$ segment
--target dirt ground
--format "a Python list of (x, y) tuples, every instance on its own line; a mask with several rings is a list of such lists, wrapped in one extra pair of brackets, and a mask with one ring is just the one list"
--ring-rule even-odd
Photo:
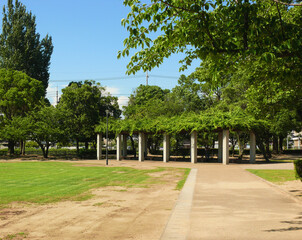
[[(10, 208), (0, 209), (0, 239), (55, 239), (100, 239), (104, 240), (109, 239), (159, 239), (168, 220), (179, 194), (175, 188), (180, 176), (179, 172), (166, 171), (168, 172), (155, 173), (157, 178), (160, 173), (163, 180), (162, 184), (158, 184), (147, 188), (134, 188), (112, 187), (101, 188), (92, 190), (94, 197), (89, 200), (77, 202), (69, 201), (42, 205), (14, 203)], [(132, 164), (128, 162), (118, 164), (141, 168), (154, 168), (155, 164)], [(77, 162), (82, 166), (104, 165), (93, 161)]]

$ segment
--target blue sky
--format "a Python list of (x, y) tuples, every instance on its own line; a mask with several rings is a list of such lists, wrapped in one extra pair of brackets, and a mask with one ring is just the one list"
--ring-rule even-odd
[[(20, 0), (36, 17), (37, 30), (43, 38), (48, 33), (53, 39), (54, 51), (52, 56), (50, 70), (50, 79), (48, 91), (48, 97), (52, 103), (54, 99), (57, 86), (59, 91), (67, 85), (70, 81), (90, 79), (104, 79), (99, 82), (107, 88), (112, 95), (118, 96), (121, 104), (125, 104), (126, 99), (133, 91), (137, 87), (141, 84), (145, 84), (145, 73), (141, 72), (137, 73), (135, 78), (127, 79), (125, 74), (127, 65), (129, 58), (117, 59), (117, 52), (123, 49), (123, 41), (128, 35), (126, 30), (121, 25), (121, 19), (126, 17), (129, 11), (123, 4), (123, 0)], [(198, 60), (191, 65), (186, 72), (179, 72), (180, 64), (177, 62), (183, 57), (179, 55), (175, 55), (166, 60), (160, 67), (155, 69), (150, 72), (149, 84), (172, 89), (177, 83), (178, 77), (182, 74), (190, 74), (199, 64)], [(7, 4), (7, 0), (0, 0), (1, 14), (1, 20), (3, 5)], [(152, 77), (152, 75), (171, 76), (176, 78), (166, 78)], [(104, 80), (107, 78), (119, 78), (114, 80)]]

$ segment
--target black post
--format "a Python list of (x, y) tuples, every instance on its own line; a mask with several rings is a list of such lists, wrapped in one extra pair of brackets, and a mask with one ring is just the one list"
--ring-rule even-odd
[(106, 131), (106, 165), (108, 165), (108, 115), (109, 111), (107, 109), (106, 112), (106, 126), (107, 124)]

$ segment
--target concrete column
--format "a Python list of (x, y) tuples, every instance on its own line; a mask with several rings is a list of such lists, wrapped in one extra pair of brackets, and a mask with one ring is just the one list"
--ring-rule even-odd
[(256, 137), (254, 133), (252, 131), (250, 134), (250, 163), (255, 163), (256, 159)]
[(197, 163), (197, 132), (195, 131), (194, 130), (191, 134), (191, 163)]
[(102, 134), (98, 133), (97, 136), (97, 160), (101, 160), (102, 156)]
[(229, 130), (223, 130), (223, 151), (222, 156), (223, 164), (225, 165), (229, 164)]
[(163, 138), (163, 162), (165, 162), (165, 163), (169, 161), (170, 155), (170, 136), (166, 133), (164, 133)]
[(125, 134), (123, 134), (123, 142), (122, 140), (123, 144), (122, 142), (123, 146), (123, 153), (122, 154), (123, 158), (126, 158), (127, 156), (127, 135)]
[(139, 134), (138, 149), (139, 150), (138, 153), (139, 156), (138, 157), (140, 162), (144, 161), (144, 152), (145, 148), (144, 144), (145, 146), (144, 142), (145, 144), (144, 137), (144, 133), (140, 132)]
[(116, 153), (117, 161), (120, 161), (122, 158), (121, 150), (122, 150), (121, 138), (121, 134), (118, 134), (116, 141), (117, 149), (116, 148)]
[(222, 147), (223, 143), (223, 136), (222, 132), (219, 132), (218, 137), (218, 162), (222, 162), (222, 153), (223, 145)]

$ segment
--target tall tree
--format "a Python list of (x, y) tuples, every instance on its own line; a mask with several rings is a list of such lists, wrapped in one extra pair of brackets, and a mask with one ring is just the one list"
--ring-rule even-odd
[(70, 117), (65, 120), (69, 122), (70, 134), (70, 138), (77, 141), (77, 150), (78, 148), (78, 143), (83, 142), (87, 143), (95, 138), (95, 133), (94, 131), (96, 126), (99, 122), (101, 118), (106, 116), (105, 110), (109, 110), (113, 115), (116, 119), (120, 116), (121, 112), (118, 105), (116, 97), (113, 97), (109, 94), (105, 92), (105, 88), (99, 85), (92, 81), (86, 81), (84, 82), (71, 82), (68, 87), (62, 89), (62, 95), (57, 108), (70, 112)]
[[(19, 122), (20, 119), (15, 117), (25, 117), (29, 112), (33, 110), (40, 101), (43, 100), (44, 90), (43, 86), (41, 82), (35, 79), (31, 78), (25, 74), (21, 72), (12, 70), (0, 69), (0, 111), (3, 115), (4, 121), (3, 121), (6, 125), (17, 126), (11, 123)], [(14, 137), (6, 139), (10, 141), (9, 144), (10, 153), (14, 153), (14, 141), (17, 139)], [(6, 136), (12, 136), (10, 133)]]
[[(287, 65), (297, 66), (301, 64), (301, 38), (301, 18), (302, 6), (287, 7), (272, 0), (268, 1), (258, 0), (254, 1), (242, 0), (235, 1), (231, 0), (224, 1), (218, 0), (209, 1), (199, 0), (150, 0), (151, 4), (138, 0), (125, 0), (124, 5), (131, 7), (131, 11), (122, 22), (129, 32), (129, 37), (124, 40), (125, 49), (118, 54), (119, 57), (129, 55), (131, 49), (138, 49), (129, 61), (127, 72), (131, 74), (141, 70), (150, 70), (159, 65), (167, 58), (173, 54), (182, 52), (186, 57), (181, 61), (183, 65), (181, 69), (185, 68), (195, 59), (204, 60), (209, 57), (215, 59), (223, 57), (227, 63), (235, 63), (255, 55), (264, 57), (268, 60), (277, 57), (283, 59)], [(296, 1), (289, 1), (289, 5)]]
[(40, 34), (36, 32), (36, 18), (32, 13), (27, 11), (25, 6), (17, 0), (13, 4), (13, 0), (8, 0), (7, 5), (3, 9), (3, 13), (2, 32), (0, 36), (0, 67), (3, 68), (17, 70), (24, 72), (29, 76), (42, 82), (46, 93), (46, 90), (48, 86), (49, 76), (49, 68), (51, 56), (53, 51), (52, 38), (48, 35), (44, 38), (40, 40)]
[(143, 117), (152, 116), (152, 114), (156, 114), (156, 115), (160, 114), (160, 107), (162, 110), (162, 104), (165, 99), (166, 95), (170, 91), (166, 89), (164, 90), (157, 86), (147, 85), (139, 85), (141, 86), (137, 87), (133, 93), (129, 98), (128, 104), (124, 109), (124, 114), (127, 119), (129, 117), (134, 118), (138, 118)]
[(29, 119), (30, 138), (36, 142), (37, 142), (41, 149), (43, 153), (44, 158), (48, 158), (49, 147), (53, 144), (66, 139), (68, 135), (68, 127), (65, 120), (69, 117), (69, 113), (55, 107), (51, 105), (49, 106), (45, 105), (36, 111), (33, 111), (27, 119)]

